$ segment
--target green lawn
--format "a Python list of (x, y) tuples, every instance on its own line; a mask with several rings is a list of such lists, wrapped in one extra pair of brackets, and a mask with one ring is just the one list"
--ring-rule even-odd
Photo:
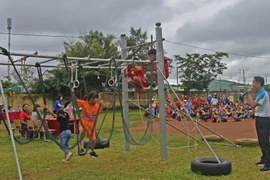
[[(22, 173), (24, 179), (42, 179), (46, 180), (63, 179), (132, 179), (185, 179), (246, 179), (269, 179), (269, 174), (263, 174), (259, 172), (259, 168), (253, 164), (260, 159), (260, 151), (258, 147), (241, 148), (237, 148), (215, 144), (211, 144), (218, 157), (229, 159), (232, 163), (232, 174), (225, 176), (217, 176), (209, 177), (196, 174), (190, 171), (190, 163), (192, 159), (199, 157), (207, 157), (212, 156), (204, 143), (197, 146), (197, 148), (192, 147), (180, 149), (175, 147), (188, 146), (188, 139), (171, 136), (167, 136), (168, 145), (177, 149), (168, 148), (168, 161), (164, 162), (160, 162), (160, 149), (159, 145), (156, 141), (152, 140), (145, 146), (136, 146), (132, 145), (130, 152), (124, 152), (123, 145), (123, 134), (119, 129), (122, 127), (120, 113), (117, 111), (116, 116), (115, 131), (112, 139), (110, 148), (100, 150), (96, 150), (99, 157), (95, 159), (91, 158), (87, 155), (82, 157), (77, 155), (77, 148), (72, 150), (74, 155), (69, 163), (65, 164), (61, 162), (63, 156), (62, 152), (56, 144), (52, 142), (45, 142), (41, 140), (35, 140), (28, 144), (21, 146), (16, 144), (18, 154)], [(0, 125), (0, 147), (1, 151), (0, 162), (0, 179), (18, 179), (14, 155), (10, 138), (8, 137), (3, 125)], [(139, 118), (137, 111), (131, 111), (129, 116), (134, 116), (131, 120), (131, 126), (136, 125)], [(111, 118), (107, 116), (104, 127), (102, 130), (104, 137), (107, 133), (110, 126)], [(153, 135), (158, 139), (159, 135)], [(190, 141), (191, 146), (194, 141)], [(140, 136), (136, 135), (137, 140)], [(74, 137), (71, 143), (75, 141)]]

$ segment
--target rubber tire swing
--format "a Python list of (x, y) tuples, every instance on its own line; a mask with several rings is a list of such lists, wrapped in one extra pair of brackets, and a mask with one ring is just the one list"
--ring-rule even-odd
[(191, 168), (192, 172), (194, 172), (203, 175), (217, 176), (220, 175), (226, 175), (230, 174), (232, 170), (232, 166), (230, 161), (226, 159), (220, 158), (219, 159), (220, 163), (219, 164), (216, 158), (197, 158), (191, 161)]
[[(95, 149), (100, 149), (109, 148), (110, 144), (110, 141), (107, 141), (107, 139), (104, 139), (97, 137), (96, 142)], [(89, 140), (85, 140), (84, 143), (84, 148), (87, 148), (88, 142), (89, 144)], [(91, 150), (91, 144), (90, 142), (89, 147)]]

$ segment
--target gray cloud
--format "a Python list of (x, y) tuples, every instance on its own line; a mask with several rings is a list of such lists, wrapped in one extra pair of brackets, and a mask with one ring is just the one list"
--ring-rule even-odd
[[(75, 35), (92, 30), (98, 30), (105, 33), (110, 33), (118, 36), (123, 32), (127, 34), (131, 26), (137, 28), (141, 27), (148, 32), (148, 35), (155, 34), (155, 21), (162, 21), (163, 36), (167, 39), (206, 48), (242, 54), (270, 57), (270, 51), (269, 39), (270, 26), (268, 22), (270, 1), (264, 0), (182, 0), (152, 0), (146, 1), (140, 0), (136, 1), (124, 0), (101, 0), (97, 1), (91, 0), (81, 0), (73, 1), (55, 0), (40, 1), (30, 0), (26, 1), (16, 0), (5, 0), (1, 2), (0, 11), (0, 32), (7, 32), (6, 25), (6, 18), (10, 16), (13, 20), (13, 25), (12, 32), (17, 33), (51, 34), (68, 35)], [(28, 53), (32, 53), (37, 50), (41, 54), (57, 55), (63, 51), (63, 41), (71, 40), (66, 38), (32, 37), (12, 35), (11, 39), (12, 51)], [(231, 55), (229, 59), (224, 59), (228, 66), (228, 70), (226, 70), (223, 77), (237, 79), (239, 76), (239, 68), (248, 69), (246, 73), (247, 77), (252, 77), (254, 73), (261, 72), (267, 76), (268, 70), (267, 60), (234, 56)], [(169, 43), (164, 43), (164, 47), (168, 52), (167, 56), (172, 57), (176, 54), (185, 55), (185, 53), (214, 53), (207, 51), (181, 46)], [(7, 47), (7, 35), (0, 34), (0, 45)], [(175, 79), (176, 74), (176, 70), (172, 69), (173, 73), (169, 79)], [(6, 68), (2, 72), (3, 67), (1, 67), (0, 76), (6, 75)], [(0, 56), (0, 62), (6, 62), (6, 58)], [(34, 62), (36, 59), (29, 59), (29, 62)]]
[[(270, 1), (264, 0), (253, 1), (251, 0), (246, 0), (240, 2), (234, 6), (227, 7), (211, 18), (204, 21), (194, 23), (186, 22), (183, 27), (179, 28), (177, 32), (179, 35), (177, 39), (180, 41), (198, 44), (205, 43), (207, 47), (210, 47), (216, 49), (222, 49), (233, 52), (236, 52), (254, 55), (260, 55), (264, 54), (268, 52), (270, 47), (269, 43), (270, 37), (269, 39), (270, 26), (268, 22), (269, 13)], [(185, 34), (182, 37), (181, 34)]]
[[(145, 9), (157, 8), (162, 2), (161, 0), (155, 1), (154, 0), (148, 1), (141, 1), (143, 0), (133, 1), (111, 0), (112, 1), (102, 0), (96, 1), (90, 0), (68, 1), (60, 0), (56, 1), (52, 0), (42, 1), (16, 1), (13, 0), (7, 1), (1, 7), (1, 13), (6, 15), (11, 14), (14, 22), (14, 31), (19, 32), (37, 32), (39, 33), (46, 32), (66, 34), (79, 34), (79, 32), (83, 32), (91, 30), (98, 30), (113, 33), (115, 27), (115, 23), (131, 16), (135, 13)], [(5, 26), (1, 26), (0, 30), (3, 30)], [(137, 17), (133, 17), (134, 23)]]

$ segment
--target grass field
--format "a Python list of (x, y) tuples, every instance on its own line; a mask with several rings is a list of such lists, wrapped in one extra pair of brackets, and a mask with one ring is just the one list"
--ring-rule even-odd
[[(123, 134), (121, 130), (122, 124), (119, 111), (116, 115), (115, 131), (112, 139), (110, 148), (100, 150), (96, 150), (99, 157), (95, 159), (89, 157), (89, 155), (83, 156), (78, 156), (76, 148), (72, 150), (74, 154), (69, 163), (62, 163), (63, 153), (54, 142), (45, 142), (42, 140), (35, 140), (28, 144), (21, 146), (16, 144), (20, 164), (23, 177), (23, 179), (44, 179), (48, 180), (78, 179), (82, 180), (87, 179), (165, 179), (181, 179), (185, 180), (192, 179), (242, 179), (246, 180), (263, 179), (270, 179), (270, 174), (263, 174), (259, 172), (259, 168), (253, 164), (260, 159), (260, 149), (257, 147), (252, 147), (238, 148), (215, 144), (211, 144), (218, 157), (229, 159), (232, 163), (232, 174), (225, 176), (214, 176), (210, 177), (204, 176), (194, 173), (190, 170), (190, 163), (192, 159), (199, 157), (213, 157), (204, 143), (197, 146), (197, 148), (192, 147), (179, 149), (168, 149), (168, 161), (164, 162), (160, 162), (160, 149), (159, 145), (156, 141), (152, 140), (145, 146), (131, 146), (130, 152), (124, 152), (123, 143)], [(0, 179), (18, 179), (14, 155), (10, 139), (3, 125), (0, 125), (0, 147), (1, 151), (0, 160)], [(167, 136), (168, 146), (173, 147), (188, 146), (188, 139), (171, 136)], [(103, 131), (107, 134), (110, 124), (110, 117), (107, 117)], [(137, 116), (137, 111), (130, 111), (131, 116)], [(131, 120), (131, 126), (136, 125), (136, 122)], [(153, 135), (158, 139), (159, 135)], [(75, 141), (74, 137), (71, 144)], [(190, 144), (194, 144), (191, 140)], [(137, 139), (140, 136), (136, 135)]]

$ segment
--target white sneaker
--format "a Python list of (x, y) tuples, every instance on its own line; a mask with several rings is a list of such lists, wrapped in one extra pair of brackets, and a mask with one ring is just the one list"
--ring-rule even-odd
[(62, 163), (69, 163), (69, 161), (66, 161), (65, 157), (62, 161)]
[(65, 160), (68, 161), (69, 161), (73, 154), (70, 152), (69, 151), (66, 155), (66, 156)]

